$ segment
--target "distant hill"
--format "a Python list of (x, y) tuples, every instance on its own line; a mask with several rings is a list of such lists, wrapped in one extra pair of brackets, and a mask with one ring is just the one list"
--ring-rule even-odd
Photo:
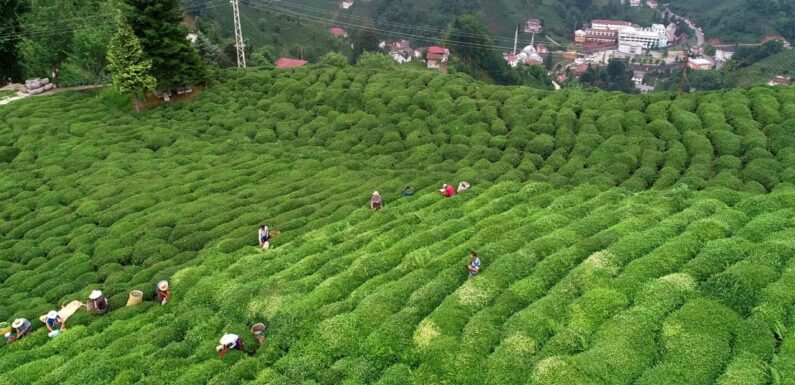
[(683, 13), (692, 19), (703, 28), (708, 37), (718, 37), (721, 41), (736, 42), (756, 42), (769, 35), (781, 35), (790, 40), (795, 40), (795, 0), (670, 0), (670, 8), (675, 11)]
[[(342, 9), (336, 1), (306, 0), (285, 1), (245, 0), (240, 3), (244, 35), (255, 44), (276, 44), (277, 48), (290, 50), (301, 41), (313, 49), (321, 51), (331, 48), (323, 39), (318, 39), (317, 31), (325, 32), (330, 25), (339, 25), (353, 33), (367, 25), (374, 25), (380, 38), (385, 39), (407, 38), (416, 46), (425, 46), (433, 43), (444, 35), (444, 31), (457, 15), (469, 12), (483, 19), (495, 39), (495, 49), (507, 51), (512, 48), (515, 28), (531, 18), (543, 20), (543, 32), (536, 36), (536, 41), (552, 43), (544, 35), (563, 45), (570, 40), (574, 30), (594, 18), (611, 18), (624, 19), (643, 25), (648, 25), (655, 21), (655, 11), (647, 7), (628, 7), (604, 1), (572, 0), (533, 2), (522, 0), (469, 1), (455, 0), (387, 0), (369, 1), (357, 0), (350, 9)], [(201, 15), (208, 21), (215, 21), (221, 37), (231, 38), (233, 33), (230, 10), (226, 6), (205, 10)], [(520, 45), (529, 44), (531, 36), (522, 32), (520, 36)], [(203, 0), (184, 0), (186, 6), (202, 3)], [(278, 31), (273, 28), (274, 23), (282, 27)]]
[(787, 75), (795, 77), (795, 50), (790, 49), (783, 51), (737, 71), (736, 76), (738, 86), (744, 86), (762, 83), (767, 83), (774, 75)]

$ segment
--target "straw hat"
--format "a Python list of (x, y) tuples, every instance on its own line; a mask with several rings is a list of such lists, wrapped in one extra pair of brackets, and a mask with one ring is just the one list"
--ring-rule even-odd
[(23, 322), (23, 319), (15, 319), (12, 324), (12, 326), (15, 330), (16, 329), (22, 326)]
[(58, 313), (54, 310), (50, 310), (52, 311), (48, 312), (47, 317), (49, 319), (56, 319), (58, 315)]
[(374, 191), (372, 195), (377, 196), (379, 196), (380, 195), (378, 191)]
[(159, 290), (164, 291), (168, 290), (169, 285), (168, 281), (164, 280), (163, 280), (159, 282), (158, 285)]
[(90, 293), (89, 298), (91, 300), (95, 300), (101, 297), (102, 296), (102, 292), (98, 290), (94, 290)]
[(226, 334), (221, 337), (220, 342), (221, 345), (225, 346), (227, 345), (236, 343), (237, 339), (239, 338), (237, 335), (233, 334)]

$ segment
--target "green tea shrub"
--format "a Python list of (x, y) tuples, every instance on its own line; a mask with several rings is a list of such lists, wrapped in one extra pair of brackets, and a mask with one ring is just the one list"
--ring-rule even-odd
[(761, 289), (769, 283), (775, 280), (778, 276), (775, 270), (768, 266), (739, 262), (720, 274), (716, 275), (705, 282), (703, 290), (706, 295), (727, 305), (742, 315), (746, 316), (750, 314), (751, 310), (761, 299)]

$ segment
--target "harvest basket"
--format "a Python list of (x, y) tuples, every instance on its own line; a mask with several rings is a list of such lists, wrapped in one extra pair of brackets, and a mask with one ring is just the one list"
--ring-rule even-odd
[(126, 306), (130, 306), (138, 304), (142, 302), (143, 292), (139, 290), (134, 290), (129, 292), (129, 298), (126, 304)]

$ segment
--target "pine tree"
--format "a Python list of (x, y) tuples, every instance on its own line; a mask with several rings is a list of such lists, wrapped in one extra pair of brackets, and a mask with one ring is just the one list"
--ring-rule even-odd
[(0, 19), (5, 27), (2, 32), (6, 36), (0, 36), (0, 85), (9, 78), (14, 81), (18, 81), (22, 80), (22, 68), (20, 62), (21, 55), (19, 49), (20, 39), (19, 35), (21, 31), (20, 20), (22, 13), (26, 11), (25, 2), (18, 0), (0, 0)]
[(179, 0), (124, 0), (128, 5), (127, 19), (135, 34), (139, 38), (145, 54), (152, 62), (152, 73), (157, 80), (156, 89), (163, 91), (170, 90), (174, 88), (198, 83), (206, 79), (207, 71), (197, 51), (187, 39), (187, 28), (182, 24), (183, 12)]
[(136, 112), (140, 112), (139, 97), (145, 96), (146, 92), (155, 89), (156, 79), (150, 73), (152, 69), (152, 62), (144, 57), (144, 53), (140, 42), (129, 25), (120, 20), (118, 28), (109, 45), (107, 54), (108, 66), (112, 76), (114, 87), (121, 92), (132, 96)]

